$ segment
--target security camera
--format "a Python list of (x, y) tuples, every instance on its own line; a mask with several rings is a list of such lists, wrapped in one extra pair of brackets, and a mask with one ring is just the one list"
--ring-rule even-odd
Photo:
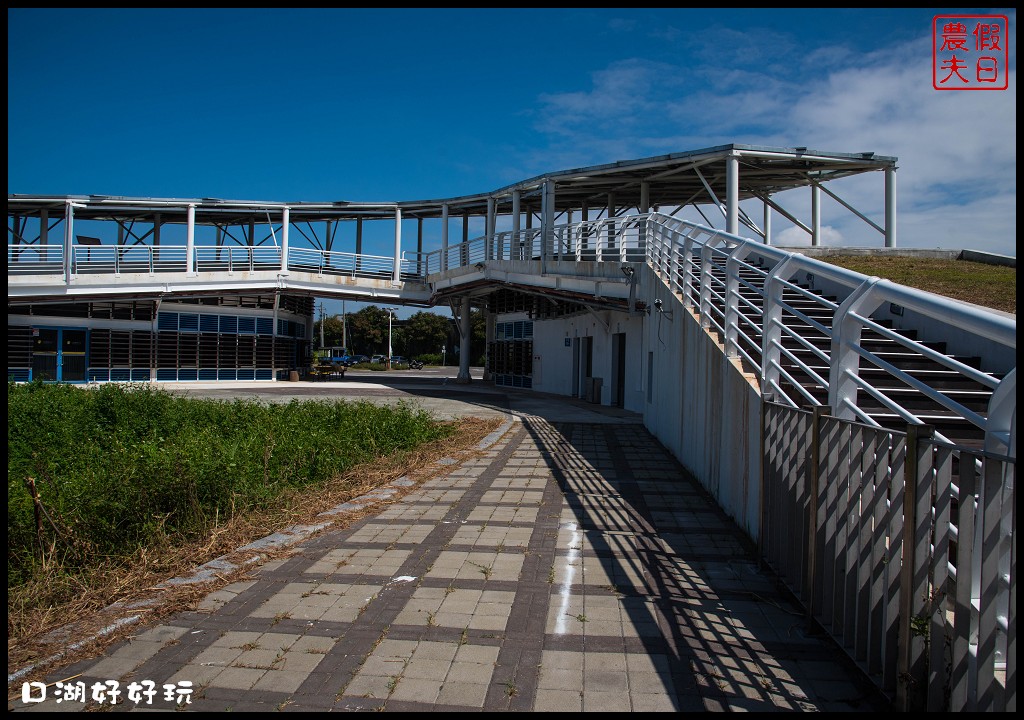
[(663, 301), (660, 299), (655, 299), (654, 302), (654, 307), (659, 310), (661, 309), (663, 305)]

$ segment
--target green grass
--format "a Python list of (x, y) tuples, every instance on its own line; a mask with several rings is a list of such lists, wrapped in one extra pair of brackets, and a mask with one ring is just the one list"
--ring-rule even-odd
[(70, 575), (86, 573), (97, 562), (129, 556), (143, 548), (197, 539), (235, 514), (269, 506), (284, 492), (314, 488), (355, 466), (443, 437), (452, 430), (411, 406), (381, 407), (370, 403), (298, 402), (267, 406), (254, 401), (227, 402), (184, 398), (147, 386), (104, 385), (93, 390), (58, 384), (8, 384), (8, 588), (31, 581), (42, 563), (57, 563)]
[(967, 302), (1015, 314), (1016, 310), (1016, 272), (1015, 268), (958, 260), (873, 255), (869, 256), (831, 256), (818, 258), (824, 262), (926, 291)]

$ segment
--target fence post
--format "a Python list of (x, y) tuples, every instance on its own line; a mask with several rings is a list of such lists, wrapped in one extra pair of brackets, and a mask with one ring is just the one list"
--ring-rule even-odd
[(927, 670), (925, 660), (925, 639), (930, 618), (928, 580), (930, 539), (931, 535), (930, 492), (924, 492), (930, 485), (933, 427), (919, 424), (907, 425), (907, 441), (904, 480), (902, 549), (900, 570), (898, 648), (896, 696), (898, 709), (905, 712), (922, 708), (927, 679)]
[(824, 523), (819, 521), (819, 480), (821, 427), (823, 418), (832, 414), (829, 406), (814, 406), (813, 411), (811, 433), (811, 441), (806, 465), (808, 496), (808, 508), (807, 529), (808, 533), (807, 550), (807, 594), (806, 623), (808, 631), (813, 631), (816, 608), (820, 600), (820, 591), (817, 587), (817, 561), (818, 529)]
[(768, 469), (766, 439), (768, 404), (774, 400), (773, 393), (763, 392), (760, 401), (760, 484), (757, 543), (759, 560), (762, 565), (767, 564), (768, 558), (766, 543), (767, 509), (768, 505), (766, 499), (768, 488)]

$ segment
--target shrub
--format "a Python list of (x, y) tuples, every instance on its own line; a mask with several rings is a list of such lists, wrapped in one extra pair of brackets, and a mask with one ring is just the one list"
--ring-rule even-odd
[(408, 405), (378, 406), (368, 402), (294, 401), (287, 405), (263, 405), (254, 400), (229, 402), (183, 398), (153, 387), (110, 384), (91, 389), (59, 384), (8, 384), (8, 536), (8, 588), (29, 581), (44, 555), (66, 565), (69, 572), (86, 571), (96, 557), (123, 557), (151, 544), (198, 537), (232, 514), (268, 505), (285, 490), (314, 487), (354, 466), (442, 437), (448, 430), (423, 411)]

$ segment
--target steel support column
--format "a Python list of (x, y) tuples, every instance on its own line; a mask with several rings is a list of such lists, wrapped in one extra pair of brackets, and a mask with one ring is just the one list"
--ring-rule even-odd
[(417, 245), (416, 272), (417, 276), (423, 275), (423, 270), (421, 266), (421, 260), (423, 253), (423, 218), (417, 218)]
[(442, 206), (442, 214), (441, 218), (442, 222), (441, 235), (441, 267), (437, 270), (442, 271), (447, 270), (448, 266), (449, 227), (449, 205), (445, 202)]
[(581, 251), (585, 251), (588, 247), (589, 243), (589, 229), (588, 225), (589, 219), (589, 209), (587, 201), (583, 200), (581, 207), (581, 240), (580, 238)]
[(48, 219), (48, 210), (45, 208), (40, 211), (40, 245), (48, 245), (48, 232), (49, 228)]
[[(607, 217), (608, 221), (607, 226), (607, 245), (606, 249), (611, 250), (615, 250), (616, 235), (614, 226), (614, 222), (616, 202), (614, 193), (608, 193), (607, 198)], [(599, 251), (598, 259), (611, 260), (617, 259), (610, 256), (606, 258), (602, 258)], [(600, 245), (600, 239), (598, 241)]]
[(192, 275), (195, 273), (195, 211), (196, 207), (195, 204), (188, 204), (187, 209), (186, 242), (186, 275)]
[(511, 231), (512, 235), (512, 239), (510, 243), (510, 258), (523, 260), (523, 242), (520, 236), (521, 220), (521, 190), (514, 190), (512, 194), (512, 227)]
[(485, 364), (483, 376), (483, 381), (487, 382), (492, 380), (493, 376), (491, 370), (493, 359), (490, 354), (490, 352), (495, 336), (495, 316), (486, 306), (483, 311), (485, 314)]
[(459, 372), (456, 381), (457, 384), (467, 384), (471, 383), (470, 366), (471, 342), (471, 329), (470, 300), (468, 296), (461, 297), (460, 312), (460, 349)]
[(815, 184), (811, 186), (811, 246), (816, 247), (821, 246), (821, 231), (820, 208), (820, 190), (819, 185)]
[(395, 209), (395, 229), (394, 252), (394, 263), (393, 276), (392, 280), (395, 285), (399, 284), (401, 280), (401, 224), (402, 220), (401, 209), (397, 207)]
[(739, 216), (739, 156), (731, 153), (726, 159), (726, 232), (732, 234), (738, 234)]
[[(650, 183), (647, 181), (641, 181), (640, 186), (640, 197), (639, 206), (637, 209), (639, 214), (646, 214), (650, 212)], [(640, 226), (638, 230), (638, 240), (641, 257), (646, 257), (646, 252), (647, 237), (646, 234), (647, 224), (645, 220)]]
[(488, 197), (487, 200), (485, 238), (485, 260), (495, 259), (494, 247), (495, 233), (495, 223), (496, 203), (494, 197)]
[(289, 233), (290, 217), (290, 208), (284, 207), (282, 211), (281, 251), (280, 266), (280, 272), (285, 275), (288, 271)]
[(895, 167), (889, 167), (885, 169), (885, 186), (884, 190), (885, 194), (884, 222), (885, 228), (885, 247), (896, 247), (897, 242), (896, 223), (896, 204)]
[(766, 200), (764, 203), (763, 225), (764, 237), (764, 244), (771, 245), (771, 229), (772, 209)]
[(65, 210), (65, 226), (63, 252), (63, 265), (64, 279), (66, 283), (70, 283), (71, 278), (72, 260), (73, 227), (74, 215), (73, 203), (67, 200)]
[(544, 261), (550, 254), (554, 245), (554, 226), (555, 186), (554, 181), (549, 179), (544, 181), (542, 192), (542, 240), (541, 257)]

